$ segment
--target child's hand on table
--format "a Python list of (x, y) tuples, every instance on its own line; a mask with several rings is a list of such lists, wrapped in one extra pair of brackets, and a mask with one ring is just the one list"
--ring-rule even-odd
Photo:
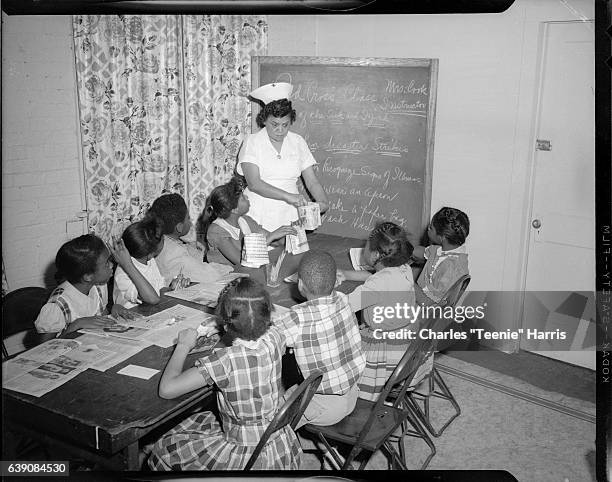
[(116, 321), (109, 317), (103, 316), (93, 316), (89, 317), (83, 317), (78, 319), (69, 325), (73, 330), (71, 331), (75, 331), (82, 328), (103, 328), (111, 325), (116, 324)]
[(186, 329), (182, 330), (178, 333), (177, 344), (177, 348), (180, 345), (184, 346), (189, 351), (195, 347), (197, 340), (197, 331), (191, 328)]
[(185, 277), (181, 274), (180, 274), (172, 280), (169, 286), (170, 290), (181, 289), (189, 286), (191, 282), (190, 279)]
[(123, 306), (119, 304), (114, 304), (111, 309), (111, 316), (115, 318), (120, 318), (124, 320), (133, 320), (139, 316), (135, 312), (131, 311)]

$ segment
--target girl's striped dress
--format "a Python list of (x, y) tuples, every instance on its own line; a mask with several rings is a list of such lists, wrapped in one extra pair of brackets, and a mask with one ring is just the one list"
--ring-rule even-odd
[[(395, 307), (398, 302), (401, 307), (416, 306), (413, 275), (410, 265), (406, 264), (401, 266), (384, 268), (370, 276), (363, 285), (356, 288), (349, 296), (349, 302), (353, 311), (363, 310), (362, 317), (365, 326), (361, 329), (362, 349), (366, 357), (366, 365), (358, 384), (360, 398), (375, 401), (411, 342), (405, 335), (408, 330), (418, 335), (419, 322), (413, 323), (410, 317), (412, 311), (393, 313), (397, 316), (384, 316), (375, 313), (375, 307)], [(433, 365), (433, 357), (416, 372), (415, 381), (421, 379), (424, 374), (428, 373)], [(393, 331), (405, 336), (394, 338), (384, 337), (387, 333)]]
[[(267, 332), (254, 342), (235, 339), (232, 346), (217, 351), (208, 357), (200, 359), (196, 363), (204, 378), (218, 387), (219, 421), (211, 411), (193, 415), (165, 434), (155, 443), (148, 461), (149, 466), (155, 470), (238, 470), (244, 467), (282, 401), (279, 391), (281, 387), (281, 359), (285, 349), (285, 338), (275, 327), (270, 327)], [(290, 427), (286, 426), (272, 436), (258, 457), (253, 469), (269, 470), (298, 469), (301, 450), (298, 439)]]

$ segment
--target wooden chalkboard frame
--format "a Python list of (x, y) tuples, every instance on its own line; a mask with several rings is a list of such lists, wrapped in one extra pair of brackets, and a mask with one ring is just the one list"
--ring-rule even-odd
[[(420, 223), (422, 236), (429, 224), (431, 213), (431, 195), (433, 163), (437, 93), (438, 59), (412, 58), (386, 58), (364, 57), (320, 57), (298, 56), (252, 56), (251, 61), (251, 81), (253, 90), (260, 86), (260, 74), (262, 66), (269, 65), (281, 65), (344, 66), (356, 66), (384, 68), (389, 67), (427, 67), (429, 71), (429, 99), (426, 132), (427, 139), (426, 146), (423, 186), (423, 206)], [(259, 103), (251, 102), (251, 129), (253, 133), (260, 130), (256, 123), (256, 117), (260, 109)], [(412, 242), (421, 242), (416, 239)]]

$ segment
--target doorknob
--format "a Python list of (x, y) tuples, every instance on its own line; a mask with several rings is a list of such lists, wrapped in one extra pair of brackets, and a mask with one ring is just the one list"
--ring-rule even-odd
[(541, 227), (541, 221), (538, 219), (534, 219), (532, 222), (532, 224), (533, 228), (538, 229)]

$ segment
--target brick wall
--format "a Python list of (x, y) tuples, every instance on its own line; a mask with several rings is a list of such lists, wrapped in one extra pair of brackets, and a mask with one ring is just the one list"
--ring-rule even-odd
[(69, 223), (81, 209), (81, 184), (79, 177), (77, 114), (70, 16), (8, 16), (2, 13), (2, 253), (10, 290), (25, 286), (49, 284), (53, 282), (55, 252), (70, 236), (80, 233), (81, 225)]

